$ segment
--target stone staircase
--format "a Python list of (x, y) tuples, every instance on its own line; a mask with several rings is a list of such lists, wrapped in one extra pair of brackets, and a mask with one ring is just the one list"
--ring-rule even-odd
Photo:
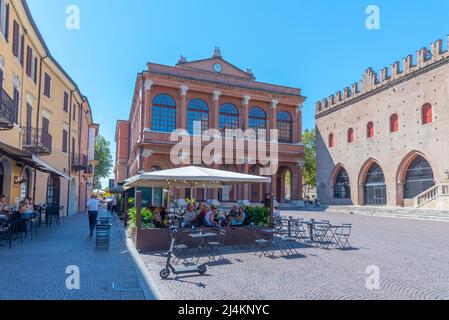
[(333, 213), (341, 213), (361, 215), (372, 216), (395, 218), (408, 219), (414, 219), (432, 221), (449, 222), (449, 209), (443, 210), (432, 209), (418, 208), (399, 208), (377, 207), (370, 207), (348, 206), (330, 206), (321, 210), (322, 211)]
[(442, 185), (437, 185), (431, 188), (415, 198), (414, 199), (414, 204), (415, 208), (432, 209), (449, 209), (449, 184), (440, 184)]

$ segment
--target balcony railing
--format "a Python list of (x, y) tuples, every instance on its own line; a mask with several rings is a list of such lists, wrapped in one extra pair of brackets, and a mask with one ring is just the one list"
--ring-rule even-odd
[(85, 171), (88, 169), (88, 158), (86, 155), (82, 154), (76, 154), (72, 156), (72, 169), (74, 172)]
[(0, 91), (0, 131), (9, 130), (11, 130), (14, 126), (14, 124), (16, 116), (16, 109), (14, 101), (2, 88)]
[(52, 136), (47, 132), (41, 129), (31, 128), (26, 126), (23, 130), (23, 150), (34, 153), (36, 155), (43, 156), (52, 154)]

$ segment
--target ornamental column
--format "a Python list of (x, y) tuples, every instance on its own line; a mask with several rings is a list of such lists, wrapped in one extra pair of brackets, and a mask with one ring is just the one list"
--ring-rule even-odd
[[(249, 128), (249, 103), (252, 97), (248, 95), (244, 95), (242, 101), (242, 107), (243, 113), (242, 118), (242, 129), (245, 130)], [(240, 186), (239, 195), (241, 198), (238, 202), (244, 205), (250, 205), (249, 192), (250, 185), (249, 184), (245, 184)], [(249, 162), (246, 158), (246, 154), (245, 156), (245, 163), (243, 167), (243, 171), (246, 175), (249, 171)]]
[(300, 104), (296, 106), (295, 110), (294, 127), (294, 132), (293, 143), (301, 143), (302, 141), (302, 110), (303, 106), (304, 105)]
[(153, 80), (147, 79), (144, 83), (144, 91), (143, 95), (144, 101), (143, 107), (144, 113), (143, 111), (144, 117), (144, 130), (147, 129), (151, 129), (152, 125), (152, 108), (151, 103), (152, 105), (151, 93), (151, 89), (154, 84)]
[(187, 112), (187, 93), (189, 89), (188, 86), (182, 85), (180, 88), (181, 105), (180, 108), (177, 113), (177, 129), (187, 129), (187, 116), (186, 118)]
[[(210, 128), (213, 129), (219, 129), (219, 119), (220, 97), (222, 93), (220, 91), (216, 90), (215, 90), (212, 95), (213, 105), (211, 112), (210, 123)], [(207, 198), (209, 204), (220, 205), (220, 203), (218, 199), (218, 189), (208, 189), (207, 192), (208, 193)], [(221, 169), (219, 165), (215, 164), (212, 165), (213, 169)]]
[[(277, 110), (278, 100), (272, 100), (271, 107), (271, 124), (270, 129), (272, 130), (277, 129)], [(271, 177), (272, 181), (271, 186), (271, 192), (273, 195), (275, 200), (279, 200), (277, 198), (277, 172), (274, 172), (272, 176)], [(269, 140), (271, 141), (271, 136)]]

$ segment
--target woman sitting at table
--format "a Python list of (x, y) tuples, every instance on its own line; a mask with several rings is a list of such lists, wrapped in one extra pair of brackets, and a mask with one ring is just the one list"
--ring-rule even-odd
[(209, 211), (207, 211), (207, 212), (204, 219), (204, 225), (207, 227), (219, 227), (219, 225), (215, 220), (215, 218), (217, 214), (217, 209), (216, 207), (212, 205)]
[(186, 211), (183, 216), (183, 220), (181, 224), (181, 228), (187, 228), (191, 227), (196, 220), (197, 216), (197, 214), (195, 211), (195, 207), (193, 203), (190, 203), (188, 206)]
[(231, 220), (230, 221), (230, 225), (233, 226), (243, 226), (245, 222), (247, 216), (245, 211), (243, 207), (240, 207), (239, 209), (239, 213), (237, 217)]
[(162, 217), (160, 213), (160, 209), (159, 208), (155, 208), (153, 212), (153, 222), (156, 228), (164, 228), (165, 226), (163, 222), (163, 221)]

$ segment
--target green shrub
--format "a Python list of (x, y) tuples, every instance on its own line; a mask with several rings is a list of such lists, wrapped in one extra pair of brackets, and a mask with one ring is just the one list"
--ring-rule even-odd
[[(153, 223), (153, 214), (150, 210), (146, 208), (142, 208), (141, 212), (142, 224), (142, 228), (146, 229), (149, 228), (153, 228), (155, 227)], [(128, 219), (128, 228), (130, 232), (133, 232), (136, 228), (136, 219), (137, 211), (135, 207), (133, 207), (128, 210), (129, 221)]]
[(246, 206), (245, 209), (246, 213), (248, 214), (250, 218), (252, 223), (256, 225), (263, 226), (268, 226), (270, 222), (270, 211), (268, 208), (264, 207), (256, 207)]

